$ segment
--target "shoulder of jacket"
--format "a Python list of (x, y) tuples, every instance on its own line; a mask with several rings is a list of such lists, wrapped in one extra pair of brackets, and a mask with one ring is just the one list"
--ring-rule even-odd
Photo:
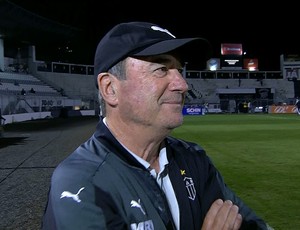
[(175, 138), (170, 136), (166, 138), (168, 139), (167, 140), (170, 145), (181, 145), (186, 149), (191, 149), (191, 148), (195, 150), (196, 151), (201, 151), (205, 152), (205, 150), (199, 145), (197, 143), (191, 142), (177, 138)]

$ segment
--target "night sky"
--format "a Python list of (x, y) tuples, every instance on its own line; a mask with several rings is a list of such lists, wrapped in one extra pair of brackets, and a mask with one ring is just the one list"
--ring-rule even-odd
[(230, 3), (219, 3), (211, 1), (207, 3), (196, 1), (184, 1), (180, 4), (174, 2), (178, 1), (144, 1), (88, 0), (83, 1), (49, 0), (38, 1), (32, 0), (10, 0), (20, 6), (39, 15), (59, 22), (63, 24), (71, 25), (83, 29), (87, 38), (89, 46), (93, 49), (95, 48), (99, 39), (113, 26), (118, 23), (128, 21), (147, 21), (155, 23), (165, 28), (178, 37), (203, 37), (208, 39), (212, 44), (214, 48), (214, 57), (220, 57), (220, 53), (221, 43), (241, 43), (243, 46), (243, 50), (247, 52), (245, 57), (254, 58), (258, 58), (259, 70), (280, 70), (280, 54), (300, 54), (300, 33), (298, 32), (300, 19), (295, 4), (281, 3), (283, 2), (268, 4), (264, 2), (263, 7), (261, 1), (256, 2)]

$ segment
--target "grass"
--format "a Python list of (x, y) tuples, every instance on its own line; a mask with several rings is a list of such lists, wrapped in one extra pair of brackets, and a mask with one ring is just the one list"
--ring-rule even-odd
[(264, 219), (276, 230), (295, 230), (300, 229), (300, 137), (300, 117), (295, 114), (258, 114), (214, 115), (213, 114), (202, 116), (185, 116), (183, 125), (172, 132), (173, 136), (196, 142), (204, 148), (217, 167), (221, 172), (227, 184), (260, 216)]

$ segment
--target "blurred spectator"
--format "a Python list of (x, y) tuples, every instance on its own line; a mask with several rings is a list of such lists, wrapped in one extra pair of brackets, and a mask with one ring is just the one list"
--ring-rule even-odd
[(296, 100), (295, 105), (296, 106), (298, 115), (300, 115), (300, 100), (297, 96)]
[(65, 96), (64, 89), (62, 88), (61, 87), (59, 91), (62, 96)]
[(6, 119), (2, 116), (2, 113), (0, 108), (0, 125), (3, 125)]
[(35, 91), (32, 87), (30, 90), (30, 93), (35, 93)]

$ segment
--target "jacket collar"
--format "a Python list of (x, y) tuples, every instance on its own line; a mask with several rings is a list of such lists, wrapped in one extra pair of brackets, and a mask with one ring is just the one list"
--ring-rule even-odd
[(113, 135), (104, 123), (103, 121), (103, 117), (100, 117), (100, 119), (96, 127), (96, 130), (94, 134), (94, 137), (103, 144), (104, 144), (107, 149), (109, 149), (110, 153), (117, 155), (120, 158), (124, 161), (133, 166), (140, 168), (144, 168), (144, 166), (137, 161), (118, 141)]

